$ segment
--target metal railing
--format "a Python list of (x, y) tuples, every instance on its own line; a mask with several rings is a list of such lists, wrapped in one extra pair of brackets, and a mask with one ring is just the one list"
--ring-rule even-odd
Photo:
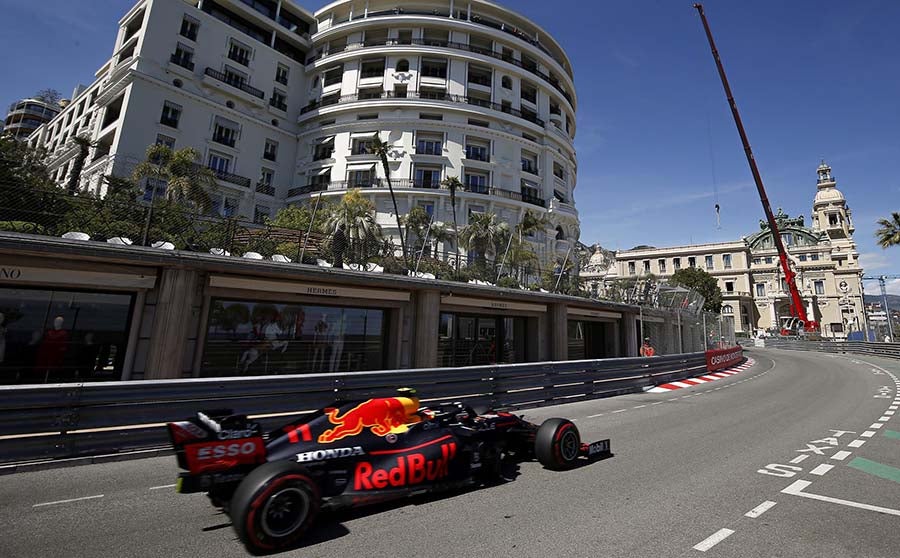
[(169, 442), (164, 423), (185, 418), (203, 409), (224, 408), (259, 419), (265, 428), (275, 428), (297, 417), (335, 402), (394, 395), (398, 386), (415, 386), (424, 405), (431, 401), (460, 401), (471, 404), (487, 404), (496, 409), (516, 409), (568, 403), (635, 392), (647, 387), (692, 376), (707, 368), (704, 352), (648, 358), (625, 358), (467, 367), (235, 378), (225, 378), (13, 386), (0, 386), (0, 462), (7, 463), (101, 455), (139, 449), (167, 447)]
[(363, 96), (356, 94), (337, 96), (325, 96), (317, 102), (313, 102), (300, 109), (300, 115), (328, 106), (369, 100), (388, 99), (412, 99), (446, 101), (455, 103), (472, 105), (490, 109), (513, 115), (536, 124), (541, 127), (545, 127), (545, 121), (527, 112), (475, 97), (442, 93), (405, 92), (401, 94), (386, 91), (378, 95), (367, 94)]
[(271, 196), (274, 196), (276, 191), (274, 186), (272, 186), (261, 182), (257, 184), (255, 189), (257, 193), (260, 193)]
[(218, 71), (208, 66), (205, 70), (205, 74), (219, 81), (245, 92), (260, 99), (264, 99), (265, 95), (263, 91), (248, 85), (244, 80), (231, 78), (227, 74)]
[(810, 341), (795, 339), (767, 338), (763, 340), (763, 347), (781, 349), (833, 353), (845, 353), (875, 356), (900, 360), (900, 343), (878, 343), (855, 341)]
[[(375, 178), (365, 181), (334, 181), (323, 183), (316, 183), (288, 189), (288, 198), (323, 191), (337, 191), (355, 188), (388, 188), (387, 180), (382, 178)], [(463, 184), (461, 189), (466, 192), (479, 194), (496, 196), (511, 200), (524, 202), (546, 208), (546, 200), (538, 196), (487, 186)], [(446, 190), (447, 188), (438, 182), (413, 179), (391, 179), (391, 186), (396, 189), (423, 189)]]

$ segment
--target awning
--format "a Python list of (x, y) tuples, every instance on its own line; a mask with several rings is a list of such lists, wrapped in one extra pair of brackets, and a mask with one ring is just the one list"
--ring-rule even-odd
[(322, 145), (329, 143), (333, 141), (335, 137), (334, 135), (330, 135), (332, 136), (328, 136), (321, 138), (319, 138), (315, 140), (317, 144)]
[(370, 171), (374, 170), (375, 164), (374, 162), (370, 162), (366, 163), (355, 163), (347, 165), (347, 172), (358, 171), (364, 171), (368, 170)]
[(374, 131), (370, 131), (368, 132), (352, 132), (350, 135), (351, 138), (368, 138), (370, 139), (378, 133), (378, 132)]
[(326, 167), (311, 171), (310, 174), (312, 176), (320, 176), (328, 174), (330, 174), (332, 167)]

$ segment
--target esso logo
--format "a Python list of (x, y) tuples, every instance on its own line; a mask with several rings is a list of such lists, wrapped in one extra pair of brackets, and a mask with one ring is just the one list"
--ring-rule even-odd
[(219, 459), (225, 457), (233, 457), (251, 455), (257, 453), (257, 445), (255, 441), (248, 441), (241, 443), (221, 444), (203, 447), (198, 449), (197, 454), (197, 460)]

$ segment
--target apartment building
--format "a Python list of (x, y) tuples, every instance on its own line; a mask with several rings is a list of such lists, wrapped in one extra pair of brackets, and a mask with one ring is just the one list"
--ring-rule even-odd
[[(790, 217), (779, 208), (775, 218), (793, 270), (797, 273), (796, 283), (807, 306), (807, 315), (820, 323), (823, 336), (843, 339), (849, 332), (863, 330), (864, 324), (861, 278), (863, 274), (853, 236), (854, 228), (849, 207), (843, 194), (837, 188), (829, 166), (823, 161), (817, 170), (816, 194), (813, 201), (811, 226), (806, 226), (804, 216)], [(759, 230), (737, 241), (661, 248), (646, 246), (617, 252), (613, 270), (597, 276), (603, 280), (654, 275), (661, 278), (670, 277), (678, 268), (693, 267), (703, 269), (716, 278), (724, 298), (722, 313), (733, 317), (736, 331), (748, 333), (778, 326), (780, 317), (790, 316), (790, 294), (786, 285), (771, 231), (766, 221), (761, 221)]]
[[(375, 133), (390, 147), (390, 173), (401, 215), (419, 205), (437, 220), (452, 225), (449, 192), (440, 182), (455, 176), (465, 185), (458, 194), (457, 213), (462, 227), (471, 213), (490, 212), (514, 226), (528, 210), (548, 217), (548, 227), (529, 238), (545, 259), (564, 256), (581, 233), (574, 198), (577, 164), (574, 148), (576, 100), (572, 66), (561, 46), (535, 23), (490, 1), (335, 1), (314, 14), (287, 0), (142, 0), (120, 20), (112, 57), (95, 73), (96, 78), (61, 113), (30, 135), (29, 142), (49, 148), (51, 170), (59, 183), (66, 181), (78, 149), (71, 139), (82, 134), (94, 143), (81, 176), (82, 185), (102, 194), (104, 174), (128, 175), (150, 144), (161, 143), (177, 148), (193, 147), (218, 177), (213, 211), (262, 220), (284, 206), (337, 197), (355, 187), (375, 203), (386, 235), (398, 233), (382, 167), (369, 150)], [(166, 185), (148, 183), (147, 196), (163, 191)]]
[(40, 99), (28, 98), (16, 102), (11, 105), (5, 119), (0, 125), (0, 133), (8, 134), (18, 139), (25, 139), (40, 126), (54, 118), (60, 111), (60, 106)]

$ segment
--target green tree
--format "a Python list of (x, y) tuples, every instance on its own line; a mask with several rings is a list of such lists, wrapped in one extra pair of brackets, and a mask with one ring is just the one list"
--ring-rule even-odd
[(343, 195), (340, 203), (335, 206), (325, 224), (327, 232), (331, 234), (342, 224), (348, 241), (347, 260), (354, 263), (366, 263), (368, 259), (380, 251), (381, 228), (376, 219), (376, 209), (373, 203), (361, 195), (358, 189), (352, 189)]
[(462, 188), (462, 184), (458, 177), (446, 177), (441, 183), (441, 185), (449, 190), (452, 211), (453, 225), (454, 223), (453, 229), (455, 237), (456, 254), (455, 261), (455, 267), (457, 275), (459, 274), (459, 253), (460, 240), (459, 229), (456, 210), (456, 193), (458, 189)]
[(388, 186), (395, 214), (403, 259), (405, 266), (409, 268), (409, 261), (406, 246), (404, 240), (403, 230), (401, 226), (401, 218), (392, 184), (391, 175), (388, 159), (389, 145), (381, 140), (378, 133), (373, 135), (372, 152), (380, 159)]
[(462, 230), (459, 235), (459, 242), (468, 249), (475, 252), (475, 265), (482, 269), (486, 268), (486, 257), (489, 252), (496, 253), (498, 245), (508, 238), (509, 230), (507, 224), (498, 220), (494, 213), (472, 213), (469, 218), (469, 223)]
[(40, 90), (34, 95), (34, 99), (39, 100), (48, 104), (58, 106), (62, 96), (58, 90), (50, 88)]
[(55, 234), (58, 224), (67, 211), (68, 202), (53, 181), (44, 161), (46, 157), (46, 151), (41, 148), (31, 148), (26, 143), (15, 140), (12, 136), (0, 134), (0, 228), (7, 230)]
[(884, 249), (893, 246), (900, 245), (900, 212), (892, 212), (890, 219), (879, 219), (877, 222), (880, 227), (876, 232), (877, 243)]
[(199, 151), (189, 147), (173, 151), (168, 146), (158, 144), (148, 147), (145, 160), (137, 165), (131, 175), (135, 183), (148, 179), (165, 182), (167, 196), (170, 200), (192, 204), (203, 213), (208, 212), (213, 204), (208, 192), (216, 185), (216, 176), (213, 170), (198, 164), (200, 157)]
[(716, 279), (704, 270), (693, 267), (687, 267), (675, 271), (669, 281), (671, 285), (681, 286), (695, 290), (696, 292), (705, 297), (704, 310), (716, 313), (720, 312), (722, 304), (722, 293)]
[(406, 244), (412, 256), (414, 266), (424, 252), (426, 247), (434, 247), (437, 243), (449, 240), (449, 233), (442, 224), (433, 222), (433, 217), (426, 212), (422, 207), (416, 206), (409, 211), (402, 219), (406, 233)]
[(82, 171), (91, 148), (95, 146), (95, 143), (91, 141), (89, 137), (82, 135), (72, 138), (73, 143), (78, 147), (78, 153), (74, 159), (66, 187), (69, 194), (74, 195), (77, 191), (80, 183)]

